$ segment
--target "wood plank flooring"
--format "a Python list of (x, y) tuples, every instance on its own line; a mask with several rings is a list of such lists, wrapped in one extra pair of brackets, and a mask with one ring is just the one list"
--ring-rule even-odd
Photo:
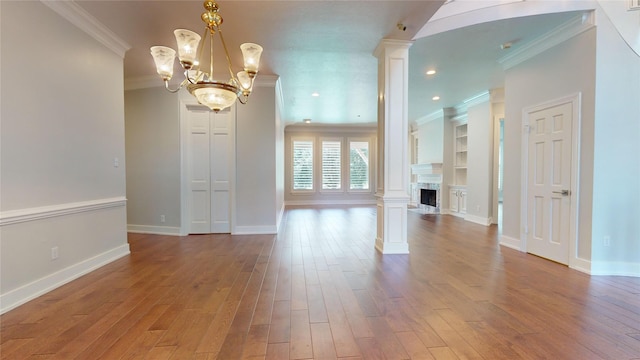
[(374, 250), (376, 219), (374, 207), (304, 207), (287, 209), (280, 234), (243, 236), (207, 235), (181, 237), (129, 234), (132, 255), (108, 265), (1, 316), (0, 351), (1, 359), (477, 359), (640, 359), (640, 278), (616, 277), (592, 277), (546, 260), (497, 245), (497, 227), (483, 227), (452, 216), (424, 215), (409, 211), (410, 255), (381, 255)]

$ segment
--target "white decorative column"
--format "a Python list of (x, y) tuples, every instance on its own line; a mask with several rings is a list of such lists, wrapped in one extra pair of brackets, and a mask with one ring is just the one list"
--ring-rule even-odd
[(410, 199), (408, 192), (409, 177), (408, 162), (408, 141), (409, 137), (408, 126), (408, 50), (413, 42), (400, 40), (383, 39), (376, 49), (374, 54), (378, 59), (378, 136), (377, 199), (377, 226), (376, 249), (384, 254), (409, 254), (409, 249), (407, 239), (407, 205)]

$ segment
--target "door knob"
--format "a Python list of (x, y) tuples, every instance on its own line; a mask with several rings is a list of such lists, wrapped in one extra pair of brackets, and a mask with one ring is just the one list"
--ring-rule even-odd
[(570, 190), (568, 190), (564, 189), (566, 190), (556, 191), (551, 191), (554, 193), (561, 194), (562, 196), (566, 196), (570, 195)]

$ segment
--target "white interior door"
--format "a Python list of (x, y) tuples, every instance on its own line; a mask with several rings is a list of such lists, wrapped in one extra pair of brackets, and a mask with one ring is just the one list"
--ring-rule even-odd
[(529, 126), (528, 141), (527, 198), (527, 252), (564, 264), (569, 264), (571, 213), (571, 192), (572, 126), (573, 116), (572, 103), (565, 103), (538, 110), (529, 112), (527, 118)]
[(187, 204), (188, 210), (188, 233), (193, 234), (216, 233), (229, 233), (231, 229), (230, 219), (231, 207), (231, 178), (234, 171), (234, 137), (235, 113), (231, 110), (214, 113), (205, 108), (198, 106), (189, 106), (188, 110), (187, 119), (188, 136), (186, 150), (188, 194)]

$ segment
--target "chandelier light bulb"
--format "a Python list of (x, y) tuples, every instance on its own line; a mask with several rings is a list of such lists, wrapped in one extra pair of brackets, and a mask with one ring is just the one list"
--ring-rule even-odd
[(198, 45), (201, 39), (200, 35), (192, 31), (184, 29), (176, 29), (174, 33), (178, 47), (178, 52), (180, 61), (182, 65), (185, 69), (190, 69), (193, 65), (196, 60), (196, 56)]
[(237, 73), (237, 78), (239, 82), (240, 88), (241, 86), (241, 91), (243, 95), (248, 95), (251, 93), (253, 85), (253, 80), (249, 74), (249, 73), (245, 71), (242, 71)]
[(155, 62), (157, 74), (160, 75), (162, 79), (167, 81), (171, 79), (173, 74), (173, 69), (175, 58), (176, 52), (172, 49), (167, 47), (161, 46), (155, 46), (151, 48), (151, 54)]
[(251, 77), (252, 73), (254, 77), (257, 72), (261, 55), (264, 49), (259, 45), (252, 43), (245, 43), (240, 46), (243, 55), (244, 61), (244, 69)]

